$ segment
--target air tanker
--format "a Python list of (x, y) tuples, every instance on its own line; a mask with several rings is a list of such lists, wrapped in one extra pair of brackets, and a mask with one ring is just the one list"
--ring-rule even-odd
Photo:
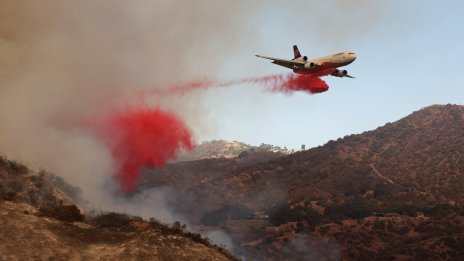
[(329, 75), (337, 77), (344, 77), (355, 78), (350, 76), (346, 70), (340, 70), (336, 68), (348, 65), (353, 62), (356, 58), (356, 54), (350, 51), (346, 51), (335, 54), (314, 59), (310, 59), (306, 56), (301, 56), (300, 52), (297, 46), (295, 45), (293, 46), (294, 54), (294, 59), (290, 60), (286, 59), (275, 58), (266, 56), (256, 55), (257, 57), (272, 60), (272, 63), (291, 69), (296, 73), (306, 75), (317, 77), (325, 76)]

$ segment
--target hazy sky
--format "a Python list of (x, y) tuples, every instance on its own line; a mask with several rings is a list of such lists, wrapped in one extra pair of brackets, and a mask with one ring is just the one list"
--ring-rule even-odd
[(463, 58), (463, 2), (344, 0), (290, 0), (286, 1), (256, 0), (198, 0), (194, 1), (172, 0), (92, 0), (72, 1), (50, 0), (0, 0), (0, 148), (10, 156), (58, 172), (67, 172), (70, 162), (75, 162), (77, 174), (88, 167), (86, 173), (105, 172), (94, 168), (110, 161), (108, 152), (94, 136), (82, 128), (82, 122), (115, 108), (121, 109), (125, 103), (137, 103), (139, 91), (170, 86), (204, 79), (229, 80), (277, 74), (287, 74), (291, 71), (254, 56), (258, 54), (286, 58), (292, 58), (292, 45), (297, 44), (303, 54), (313, 58), (346, 50), (357, 52), (358, 59), (346, 68), (356, 79), (324, 77), (331, 89), (321, 94), (295, 93), (291, 95), (264, 91), (261, 86), (250, 84), (195, 92), (177, 97), (165, 97), (147, 101), (179, 115), (191, 129), (197, 141), (216, 139), (236, 140), (255, 145), (267, 143), (298, 149), (303, 144), (312, 147), (343, 136), (369, 130), (398, 119), (431, 104), (462, 103), (463, 91), (459, 80)]
[[(307, 4), (293, 1), (301, 6), (299, 13), (291, 12), (281, 3), (271, 3), (257, 13), (251, 26), (255, 28), (259, 35), (248, 40), (249, 49), (241, 52), (240, 57), (229, 57), (224, 49), (224, 59), (230, 60), (217, 78), (232, 78), (247, 75), (264, 75), (289, 71), (252, 55), (259, 54), (285, 58), (292, 56), (292, 44), (298, 44), (301, 52), (309, 57), (316, 57), (344, 50), (351, 50), (357, 53), (358, 59), (346, 68), (356, 79), (324, 77), (330, 88), (328, 92), (316, 95), (297, 93), (291, 95), (263, 93), (259, 87), (249, 85), (221, 91), (210, 90), (206, 101), (211, 111), (211, 122), (217, 124), (217, 131), (213, 135), (201, 138), (236, 140), (258, 145), (263, 142), (298, 149), (302, 144), (311, 147), (323, 144), (329, 140), (373, 129), (386, 123), (395, 121), (423, 107), (434, 104), (463, 104), (464, 88), (462, 82), (464, 54), (464, 20), (463, 16), (464, 2), (460, 1), (390, 1), (386, 4), (373, 7), (367, 4), (375, 1), (346, 1), (362, 3), (348, 9), (344, 4), (321, 3), (317, 1)], [(325, 23), (339, 24), (340, 33), (324, 30)], [(328, 21), (312, 19), (314, 10), (320, 11)]]

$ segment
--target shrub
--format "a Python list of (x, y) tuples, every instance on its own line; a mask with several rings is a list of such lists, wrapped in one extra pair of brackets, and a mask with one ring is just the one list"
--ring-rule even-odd
[(76, 201), (78, 202), (83, 199), (81, 198), (82, 190), (78, 187), (73, 186), (67, 183), (63, 178), (44, 171), (41, 171), (42, 175), (48, 177), (51, 182), (66, 193), (69, 196)]
[(10, 159), (9, 163), (9, 167), (12, 172), (16, 174), (24, 174), (28, 173), (28, 168), (23, 164), (17, 161), (11, 161)]
[(42, 215), (53, 218), (63, 221), (71, 222), (78, 221), (83, 221), (84, 217), (76, 205), (61, 205), (63, 206), (42, 207), (41, 206), (39, 210)]
[(186, 231), (186, 226), (185, 224), (181, 224), (179, 221), (175, 221), (171, 226), (171, 229), (175, 231), (174, 232), (178, 233), (182, 233)]
[(7, 187), (11, 189), (12, 191), (17, 192), (21, 192), (24, 188), (23, 184), (19, 181), (14, 180), (14, 181), (9, 182), (7, 185)]
[(384, 230), (386, 226), (385, 227), (385, 222), (381, 220), (377, 220), (374, 222), (373, 229), (376, 230)]
[(297, 206), (299, 207), (290, 208), (286, 203), (282, 203), (269, 210), (269, 220), (272, 225), (277, 226), (289, 222), (307, 222), (312, 230), (321, 222), (322, 218), (320, 214), (316, 211), (310, 207), (305, 207)]
[(407, 234), (410, 230), (411, 229), (407, 226), (405, 226), (401, 227), (398, 231), (398, 234), (403, 235)]
[(367, 204), (363, 199), (354, 199), (354, 200), (340, 204), (327, 207), (325, 213), (325, 219), (332, 221), (340, 220), (348, 218), (359, 219), (369, 216), (372, 212), (371, 208)]
[(222, 208), (206, 214), (202, 217), (201, 222), (202, 224), (210, 226), (216, 226), (222, 221), (231, 219), (232, 220), (246, 219), (254, 213), (244, 206), (238, 203), (234, 203), (232, 204), (228, 204), (222, 207)]
[(100, 226), (103, 227), (118, 227), (127, 226), (131, 221), (130, 215), (111, 212), (109, 213), (103, 214), (96, 217), (92, 220), (95, 222)]
[(448, 247), (452, 249), (459, 249), (459, 247), (460, 247), (458, 243), (454, 238), (450, 237), (446, 237), (445, 239), (444, 237), (443, 243)]

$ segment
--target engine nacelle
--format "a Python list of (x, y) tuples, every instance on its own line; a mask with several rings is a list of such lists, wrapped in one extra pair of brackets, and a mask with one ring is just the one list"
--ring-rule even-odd
[(348, 72), (345, 70), (336, 70), (335, 72), (330, 75), (334, 76), (339, 77), (344, 77), (348, 75)]
[(307, 69), (312, 69), (316, 67), (317, 65), (316, 63), (312, 62), (308, 62), (304, 64), (304, 68)]
[(308, 60), (308, 57), (307, 56), (303, 56), (303, 60), (306, 61)]

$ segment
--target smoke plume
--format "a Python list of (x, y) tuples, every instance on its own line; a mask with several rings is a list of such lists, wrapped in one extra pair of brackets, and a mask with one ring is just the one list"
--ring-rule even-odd
[[(163, 160), (171, 158), (179, 147), (189, 147), (193, 139), (215, 130), (204, 116), (214, 112), (204, 102), (203, 92), (189, 92), (182, 96), (163, 95), (147, 103), (147, 111), (124, 111), (125, 106), (137, 108), (138, 100), (133, 98), (133, 93), (160, 90), (165, 86), (173, 86), (181, 82), (189, 82), (208, 77), (227, 78), (224, 73), (232, 68), (245, 77), (256, 74), (252, 62), (257, 51), (266, 51), (271, 41), (283, 46), (288, 44), (284, 37), (275, 37), (285, 33), (298, 38), (309, 27), (313, 28), (311, 37), (322, 31), (318, 38), (304, 39), (307, 45), (315, 43), (315, 39), (323, 44), (348, 42), (373, 30), (385, 4), (366, 0), (336, 1), (318, 6), (321, 1), (295, 1), (271, 6), (270, 1), (220, 1), (140, 0), (136, 1), (114, 0), (91, 0), (73, 1), (51, 0), (0, 0), (0, 152), (37, 168), (43, 168), (63, 177), (69, 182), (83, 189), (83, 195), (93, 206), (114, 209), (124, 207), (133, 214), (147, 213), (172, 213), (167, 204), (149, 203), (153, 200), (164, 200), (165, 197), (146, 197), (148, 200), (128, 201), (110, 196), (113, 173), (123, 182), (123, 190), (134, 187), (134, 171), (128, 178), (122, 174), (124, 168), (133, 169), (134, 163), (122, 156), (125, 149), (137, 155), (139, 148), (130, 137), (140, 134), (127, 126), (142, 126), (145, 119), (164, 118), (181, 129), (180, 140), (174, 139), (168, 153), (162, 156)], [(118, 138), (109, 140), (96, 134), (93, 128), (81, 128), (88, 119), (109, 119), (108, 131), (117, 131)], [(286, 91), (305, 88), (299, 78), (290, 80), (291, 85), (282, 85), (275, 91)], [(156, 167), (160, 161), (142, 156), (144, 161), (135, 163), (143, 167)], [(318, 87), (315, 92), (326, 90), (328, 86), (314, 78)], [(338, 9), (344, 23), (330, 20)], [(268, 21), (275, 21), (278, 26), (270, 29)], [(286, 76), (278, 76), (274, 81), (287, 81)], [(259, 82), (263, 79), (252, 79), (243, 82)], [(157, 212), (152, 211), (153, 204), (159, 207)], [(293, 19), (277, 19), (288, 16)], [(147, 153), (157, 153), (149, 149)], [(146, 138), (153, 139), (150, 133)], [(176, 216), (167, 214), (166, 218)]]
[[(234, 62), (242, 62), (244, 71), (254, 58), (249, 58), (259, 50), (265, 51), (269, 43), (264, 25), (278, 14), (310, 12), (299, 18), (280, 22), (286, 31), (300, 28), (301, 24), (314, 25), (312, 29), (324, 30), (324, 37), (318, 38), (322, 43), (333, 42), (343, 43), (364, 34), (374, 27), (385, 5), (368, 1), (337, 1), (317, 7), (319, 2), (296, 1), (282, 5), (276, 10), (266, 1), (210, 1), (202, 0), (191, 3), (180, 1), (146, 1), (102, 0), (96, 1), (22, 0), (16, 1), (0, 0), (0, 148), (2, 153), (40, 168), (45, 168), (65, 177), (72, 183), (83, 187), (84, 192), (91, 200), (100, 198), (98, 188), (114, 170), (111, 153), (102, 142), (88, 131), (80, 128), (82, 121), (121, 106), (128, 102), (127, 94), (136, 91), (137, 86), (149, 86), (144, 89), (157, 89), (214, 75), (218, 77), (224, 68), (230, 68)], [(190, 128), (194, 137), (209, 133), (212, 129), (203, 116), (207, 108), (202, 105), (202, 92), (192, 92), (181, 98), (164, 97), (160, 105), (180, 116)], [(346, 19), (341, 23), (325, 21), (338, 9), (357, 19)], [(279, 34), (280, 27), (276, 27), (272, 37)], [(378, 17), (365, 23), (366, 17)]]
[[(81, 128), (84, 122), (91, 118), (102, 117), (127, 105), (139, 104), (132, 94), (140, 90), (142, 85), (146, 89), (157, 89), (203, 77), (205, 73), (212, 74), (224, 63), (220, 55), (225, 47), (232, 52), (242, 47), (239, 35), (248, 33), (235, 24), (240, 20), (223, 15), (225, 11), (241, 12), (247, 18), (251, 13), (241, 4), (223, 3), (206, 1), (189, 4), (179, 1), (89, 1), (65, 2), (54, 0), (35, 1), (31, 0), (11, 1), (0, 0), (0, 120), (0, 146), (1, 152), (39, 168), (44, 168), (64, 177), (71, 183), (82, 187), (85, 196), (92, 202), (101, 200), (101, 187), (117, 168), (107, 144), (87, 128)], [(210, 131), (203, 116), (205, 110), (200, 91), (181, 97), (165, 97), (160, 101), (148, 102), (147, 107), (160, 107), (165, 111), (171, 111), (189, 126), (194, 138)], [(209, 59), (203, 59), (207, 52)], [(223, 30), (230, 32), (224, 36)]]

